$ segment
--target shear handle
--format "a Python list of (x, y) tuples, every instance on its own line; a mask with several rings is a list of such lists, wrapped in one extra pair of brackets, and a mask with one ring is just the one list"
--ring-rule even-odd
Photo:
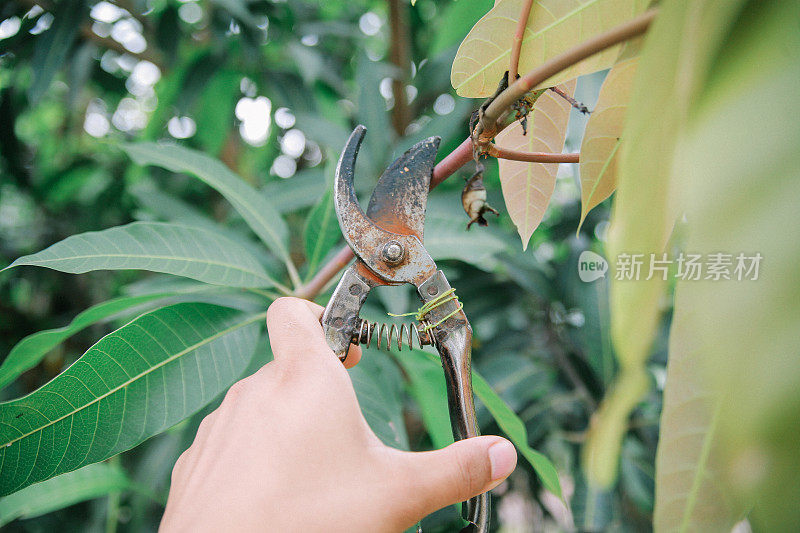
[(346, 359), (351, 342), (352, 336), (356, 329), (358, 323), (360, 310), (374, 283), (360, 274), (357, 269), (358, 260), (346, 270), (333, 293), (329, 302), (324, 311), (321, 322), (327, 343), (341, 361)]
[[(471, 369), (471, 351), (472, 331), (466, 316), (457, 301), (453, 300), (435, 307), (429, 314), (428, 321), (432, 324), (436, 324), (451, 313), (455, 313), (432, 329), (445, 374), (449, 411), (453, 435), (456, 440), (461, 440), (479, 435), (472, 392)], [(483, 533), (488, 531), (490, 512), (490, 502), (488, 492), (468, 500), (463, 511), (464, 518), (471, 523), (462, 532)], [(444, 294), (451, 289), (442, 271), (438, 271), (418, 287), (418, 292), (425, 303), (431, 301)]]

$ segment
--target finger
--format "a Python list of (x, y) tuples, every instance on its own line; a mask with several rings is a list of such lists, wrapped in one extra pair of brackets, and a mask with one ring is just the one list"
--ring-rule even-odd
[[(362, 356), (362, 352), (360, 346), (351, 344), (344, 363), (345, 368), (351, 368), (357, 365)], [(307, 300), (303, 300), (310, 310), (317, 318), (319, 320), (321, 320), (325, 308), (313, 302)]]
[[(324, 338), (320, 320), (323, 311), (322, 307), (303, 299), (288, 297), (276, 299), (270, 306), (267, 313), (267, 326), (271, 347), (275, 360), (290, 360), (294, 358), (325, 357), (334, 357)], [(353, 366), (360, 358), (360, 349), (351, 347), (350, 354), (346, 366)]]
[(494, 436), (482, 436), (459, 441), (441, 450), (404, 454), (406, 475), (400, 478), (400, 501), (408, 502), (409, 507), (406, 511), (413, 515), (413, 520), (417, 520), (443, 507), (472, 498), (493, 488), (509, 476), (516, 466), (517, 456), (513, 445), (506, 439)]

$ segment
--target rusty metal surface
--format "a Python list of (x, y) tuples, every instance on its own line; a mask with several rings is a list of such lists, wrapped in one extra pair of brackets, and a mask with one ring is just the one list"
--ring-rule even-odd
[[(423, 246), (421, 240), (413, 235), (405, 235), (389, 231), (378, 225), (364, 213), (358, 202), (353, 184), (355, 163), (358, 151), (367, 129), (359, 125), (351, 135), (342, 153), (337, 166), (334, 187), (334, 199), (337, 216), (344, 236), (357, 258), (367, 266), (377, 277), (376, 282), (391, 283), (411, 283), (418, 285), (436, 271), (435, 264)], [(398, 244), (402, 249), (402, 258), (398, 261), (387, 261), (384, 255), (384, 249), (391, 243)], [(359, 267), (360, 274), (368, 278), (368, 273)], [(396, 221), (397, 225), (405, 226), (405, 223)]]
[(421, 242), (423, 239), (424, 223), (428, 194), (436, 156), (440, 142), (440, 137), (431, 137), (416, 144), (393, 162), (386, 170), (378, 181), (370, 199), (366, 213), (368, 217), (381, 227), (395, 233), (416, 236)]
[[(357, 260), (342, 276), (322, 317), (322, 323), (328, 345), (344, 361), (350, 343), (369, 342), (376, 333), (376, 325), (363, 321), (358, 315), (370, 289), (374, 286), (407, 283), (415, 285), (422, 301), (435, 303), (426, 315), (424, 324), (436, 324), (429, 330), (416, 329), (419, 344), (433, 344), (439, 353), (446, 379), (449, 410), (454, 437), (458, 440), (479, 435), (473, 400), (471, 377), (471, 351), (472, 331), (466, 316), (457, 299), (446, 299), (451, 287), (422, 244), (426, 204), (439, 138), (430, 138), (417, 144), (395, 161), (382, 175), (371, 198), (366, 214), (359, 205), (353, 185), (355, 161), (367, 128), (359, 125), (350, 136), (338, 162), (334, 186), (334, 199), (337, 216), (344, 236)], [(489, 498), (487, 493), (468, 500), (463, 517), (472, 523), (462, 531), (486, 533), (489, 527)], [(408, 335), (408, 344), (412, 344), (411, 329), (394, 329), (377, 330), (378, 343), (385, 330), (387, 345), (396, 338), (401, 348), (403, 331)]]

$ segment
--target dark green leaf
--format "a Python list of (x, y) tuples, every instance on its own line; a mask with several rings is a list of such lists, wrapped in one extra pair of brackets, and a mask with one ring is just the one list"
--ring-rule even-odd
[(458, 0), (450, 3), (437, 18), (448, 23), (438, 25), (429, 53), (433, 55), (461, 42), (476, 22), (492, 8), (495, 3), (491, 0), (480, 0), (462, 1)]
[(85, 13), (83, 1), (78, 0), (66, 0), (56, 4), (52, 26), (37, 38), (32, 64), (33, 80), (28, 90), (29, 100), (34, 104), (46, 92), (56, 74), (65, 63)]
[(41, 388), (22, 398), (0, 404), (0, 494), (6, 495), (32, 484), (110, 457), (134, 446), (185, 418), (210, 401), (237, 379), (252, 357), (260, 327), (267, 313), (249, 315), (227, 308), (202, 303), (181, 303), (146, 313), (100, 340), (69, 368)]
[(28, 487), (16, 493), (0, 499), (0, 527), (18, 519), (27, 519), (39, 516), (88, 500), (129, 489), (133, 485), (121, 466), (102, 463), (98, 463), (50, 479)]
[(395, 448), (407, 450), (409, 446), (402, 413), (402, 377), (397, 368), (386, 353), (376, 350), (365, 350), (364, 356), (361, 362), (349, 371), (362, 412), (373, 432), (387, 445)]
[(234, 111), (238, 98), (241, 94), (239, 86), (242, 77), (242, 73), (232, 70), (220, 70), (207, 82), (196, 113), (197, 130), (196, 137), (206, 152), (213, 154), (219, 154), (234, 125)]
[(262, 192), (273, 204), (280, 213), (287, 213), (311, 206), (323, 195), (326, 189), (326, 182), (324, 173), (321, 167), (301, 170), (289, 179), (282, 179), (271, 181), (263, 187)]
[(311, 211), (306, 221), (304, 232), (304, 243), (306, 252), (308, 273), (314, 274), (319, 264), (340, 240), (342, 236), (334, 206), (332, 189), (328, 189), (320, 201)]
[(473, 385), (474, 391), (490, 412), (499, 426), (533, 467), (545, 487), (558, 496), (562, 497), (561, 489), (557, 471), (550, 461), (543, 455), (530, 447), (527, 441), (527, 431), (522, 421), (514, 412), (494, 391), (491, 387), (480, 375), (473, 371)]
[(38, 332), (26, 337), (14, 346), (0, 366), (0, 388), (4, 387), (15, 380), (22, 373), (38, 364), (47, 353), (67, 338), (92, 325), (109, 319), (124, 312), (129, 312), (144, 305), (168, 298), (175, 293), (157, 293), (142, 296), (122, 297), (107, 301), (94, 306), (77, 315), (68, 326)]
[(220, 192), (229, 201), (266, 245), (289, 264), (291, 264), (287, 249), (288, 227), (278, 212), (269, 201), (220, 162), (199, 152), (175, 145), (164, 145), (153, 143), (136, 143), (121, 146), (133, 160), (142, 165), (156, 165), (175, 172), (184, 172), (195, 176)]
[(157, 222), (137, 222), (123, 226), (71, 236), (38, 253), (19, 258), (6, 268), (28, 265), (44, 267), (75, 274), (98, 270), (141, 269), (183, 276), (213, 284), (240, 287), (268, 287), (275, 284), (259, 263), (240, 245), (218, 234), (202, 229)]
[(448, 410), (446, 388), (444, 374), (440, 362), (434, 357), (427, 353), (418, 350), (414, 350), (409, 353), (404, 352), (396, 357), (396, 361), (402, 366), (409, 378), (409, 390), (418, 407), (427, 431), (435, 448), (443, 448), (454, 442)]

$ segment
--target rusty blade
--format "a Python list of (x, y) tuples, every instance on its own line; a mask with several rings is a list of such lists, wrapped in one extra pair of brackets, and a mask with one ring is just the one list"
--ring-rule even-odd
[[(334, 204), (342, 233), (358, 260), (356, 264), (359, 274), (377, 284), (410, 283), (419, 284), (436, 271), (436, 265), (422, 245), (422, 240), (410, 231), (405, 233), (393, 232), (378, 224), (363, 211), (358, 202), (353, 185), (355, 164), (360, 145), (367, 129), (359, 125), (351, 134), (343, 150), (338, 163), (334, 183)], [(388, 260), (384, 252), (385, 247), (390, 244), (401, 249), (400, 259)], [(392, 224), (396, 224), (395, 215), (390, 212), (386, 219)], [(424, 217), (424, 197), (422, 201), (422, 213), (420, 218)], [(399, 226), (406, 228), (405, 222), (401, 222)], [(419, 225), (421, 234), (422, 220)]]
[(416, 144), (397, 159), (386, 169), (377, 184), (370, 199), (366, 214), (379, 226), (394, 233), (417, 236), (422, 242), (423, 236), (425, 214), (428, 194), (437, 151), (440, 143), (440, 137), (430, 137)]

